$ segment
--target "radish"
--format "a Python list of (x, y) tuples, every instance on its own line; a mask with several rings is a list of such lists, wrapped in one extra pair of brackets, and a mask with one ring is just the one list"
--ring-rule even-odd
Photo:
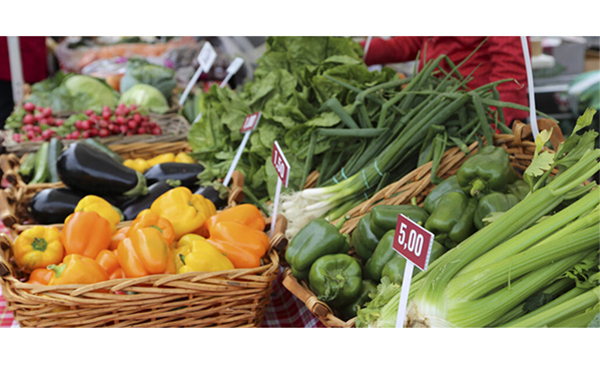
[(44, 118), (43, 114), (39, 113), (34, 115), (34, 119), (38, 122), (42, 119), (44, 119)]
[(83, 138), (86, 139), (91, 137), (91, 132), (87, 130), (83, 132), (82, 135)]
[(40, 125), (47, 125), (49, 124), (48, 119), (44, 118), (42, 118), (39, 122)]
[(102, 113), (102, 118), (106, 120), (110, 119), (111, 115), (111, 114), (110, 110), (103, 110)]
[(44, 108), (40, 106), (37, 106), (36, 109), (37, 111), (42, 112)]
[(126, 136), (133, 136), (134, 134), (134, 132), (132, 131), (128, 131), (126, 134)]
[(33, 125), (36, 121), (36, 120), (32, 114), (26, 114), (23, 119), (23, 123), (27, 125)]
[(19, 143), (23, 141), (25, 137), (24, 135), (20, 134), (13, 134), (12, 138), (15, 142)]
[(151, 131), (153, 135), (161, 135), (162, 133), (161, 127), (157, 126), (156, 127), (151, 130), (153, 131)]
[(147, 132), (146, 128), (142, 127), (140, 127), (137, 131), (138, 134), (146, 134)]
[(110, 132), (108, 129), (100, 129), (99, 133), (97, 134), (101, 137), (106, 137), (110, 136), (111, 133)]
[(30, 131), (30, 130), (32, 131), (34, 126), (32, 125), (24, 125), (21, 129), (26, 132)]
[(31, 140), (36, 137), (36, 133), (33, 131), (28, 131), (26, 135), (29, 140)]
[(126, 119), (122, 116), (118, 116), (115, 118), (115, 122), (120, 125), (123, 125), (127, 123)]
[(81, 121), (80, 125), (82, 130), (89, 130), (91, 126), (90, 127), (90, 122), (87, 120), (83, 120), (85, 121)]
[(97, 136), (99, 132), (98, 129), (94, 128), (90, 128), (89, 131), (92, 137), (93, 137)]
[(73, 138), (74, 139), (78, 139), (80, 137), (80, 133), (79, 131), (75, 131), (71, 133), (71, 135)]
[(133, 116), (133, 120), (138, 123), (142, 122), (142, 118), (140, 114), (139, 113), (135, 113)]
[(90, 109), (89, 109), (85, 111), (85, 114), (89, 117), (93, 115), (94, 115), (94, 111)]
[(58, 119), (55, 121), (55, 125), (58, 126), (62, 126), (64, 124), (64, 120), (62, 119)]
[(123, 134), (127, 133), (128, 131), (128, 129), (126, 125), (121, 125), (119, 128), (120, 132)]
[(105, 120), (101, 120), (99, 123), (99, 127), (102, 128), (107, 128), (109, 126), (109, 122)]
[(28, 112), (31, 113), (33, 113), (34, 112), (36, 108), (34, 104), (31, 102), (27, 102), (23, 105), (23, 109)]
[(52, 109), (49, 107), (43, 109), (42, 113), (46, 118), (51, 117), (52, 113)]
[(41, 127), (39, 126), (33, 126), (32, 131), (33, 131), (38, 134), (42, 133), (41, 132)]

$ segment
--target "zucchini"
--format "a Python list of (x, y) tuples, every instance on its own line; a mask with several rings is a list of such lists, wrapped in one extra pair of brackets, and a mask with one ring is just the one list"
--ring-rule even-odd
[(48, 165), (49, 142), (44, 142), (40, 147), (36, 155), (35, 167), (35, 171), (33, 179), (28, 184), (35, 184), (42, 183), (46, 182), (49, 176)]
[(34, 172), (36, 159), (36, 152), (32, 152), (32, 153), (27, 154), (19, 168), (19, 172), (22, 177), (29, 177)]
[(62, 143), (59, 139), (55, 138), (51, 138), (49, 146), (48, 159), (49, 182), (59, 182), (60, 180), (58, 176), (56, 162), (58, 157), (62, 151), (63, 147)]
[(103, 152), (110, 156), (116, 161), (120, 163), (124, 163), (124, 159), (117, 153), (113, 151), (109, 148), (95, 139), (91, 138), (88, 138), (83, 140), (83, 142), (98, 149)]

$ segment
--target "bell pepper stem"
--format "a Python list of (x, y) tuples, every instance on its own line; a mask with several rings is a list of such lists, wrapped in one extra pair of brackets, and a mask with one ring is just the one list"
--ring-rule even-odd
[(138, 178), (138, 182), (136, 186), (130, 190), (124, 193), (125, 194), (122, 195), (136, 197), (134, 196), (147, 195), (148, 193), (148, 188), (146, 182), (145, 176), (141, 173), (137, 171), (136, 170), (136, 174)]
[(65, 270), (66, 266), (65, 264), (55, 265), (56, 264), (52, 264), (47, 266), (47, 269), (55, 272), (55, 278), (59, 278)]
[(335, 226), (338, 230), (342, 228), (343, 224), (351, 217), (348, 215), (346, 215), (341, 218), (340, 219), (335, 225)]
[(342, 288), (344, 287), (346, 279), (342, 273), (336, 273), (335, 276), (325, 275), (325, 293), (317, 298), (326, 302), (334, 300), (338, 295)]
[(42, 251), (42, 252), (46, 251), (48, 245), (47, 241), (43, 238), (40, 238), (36, 237), (32, 243), (32, 248), (37, 251)]
[(487, 188), (487, 184), (484, 180), (477, 178), (476, 179), (472, 181), (471, 188), (470, 192), (471, 196), (476, 197), (483, 191)]

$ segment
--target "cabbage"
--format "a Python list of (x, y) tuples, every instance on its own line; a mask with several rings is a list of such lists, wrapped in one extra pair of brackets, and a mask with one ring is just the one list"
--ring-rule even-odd
[(159, 90), (168, 101), (170, 99), (176, 86), (175, 72), (171, 69), (159, 65), (153, 64), (141, 58), (132, 58), (127, 61), (126, 71), (124, 76), (120, 82), (120, 89), (121, 93), (126, 93), (132, 86), (139, 84), (147, 84), (153, 86)]
[(133, 86), (123, 94), (118, 102), (127, 105), (134, 104), (143, 109), (147, 109), (154, 113), (163, 114), (169, 110), (169, 105), (166, 98), (163, 95), (157, 88), (146, 84), (138, 84)]
[(103, 106), (107, 105), (112, 109), (116, 108), (118, 101), (118, 93), (107, 84), (93, 77), (84, 75), (74, 75), (64, 79), (62, 86), (64, 86), (72, 98), (71, 102), (73, 110), (78, 111), (91, 109), (99, 113)]

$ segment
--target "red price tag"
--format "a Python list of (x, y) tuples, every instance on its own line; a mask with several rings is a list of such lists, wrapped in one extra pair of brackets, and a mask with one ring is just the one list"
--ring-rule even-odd
[(275, 169), (284, 186), (286, 187), (288, 186), (288, 182), (290, 166), (282, 152), (277, 141), (274, 141), (272, 156), (272, 162)]
[(246, 117), (242, 126), (240, 130), (240, 133), (244, 133), (255, 129), (257, 125), (261, 115), (261, 112), (257, 112), (246, 116)]
[(398, 218), (394, 240), (393, 247), (397, 252), (425, 272), (429, 262), (432, 244), (433, 246), (434, 235), (405, 216), (400, 214)]

